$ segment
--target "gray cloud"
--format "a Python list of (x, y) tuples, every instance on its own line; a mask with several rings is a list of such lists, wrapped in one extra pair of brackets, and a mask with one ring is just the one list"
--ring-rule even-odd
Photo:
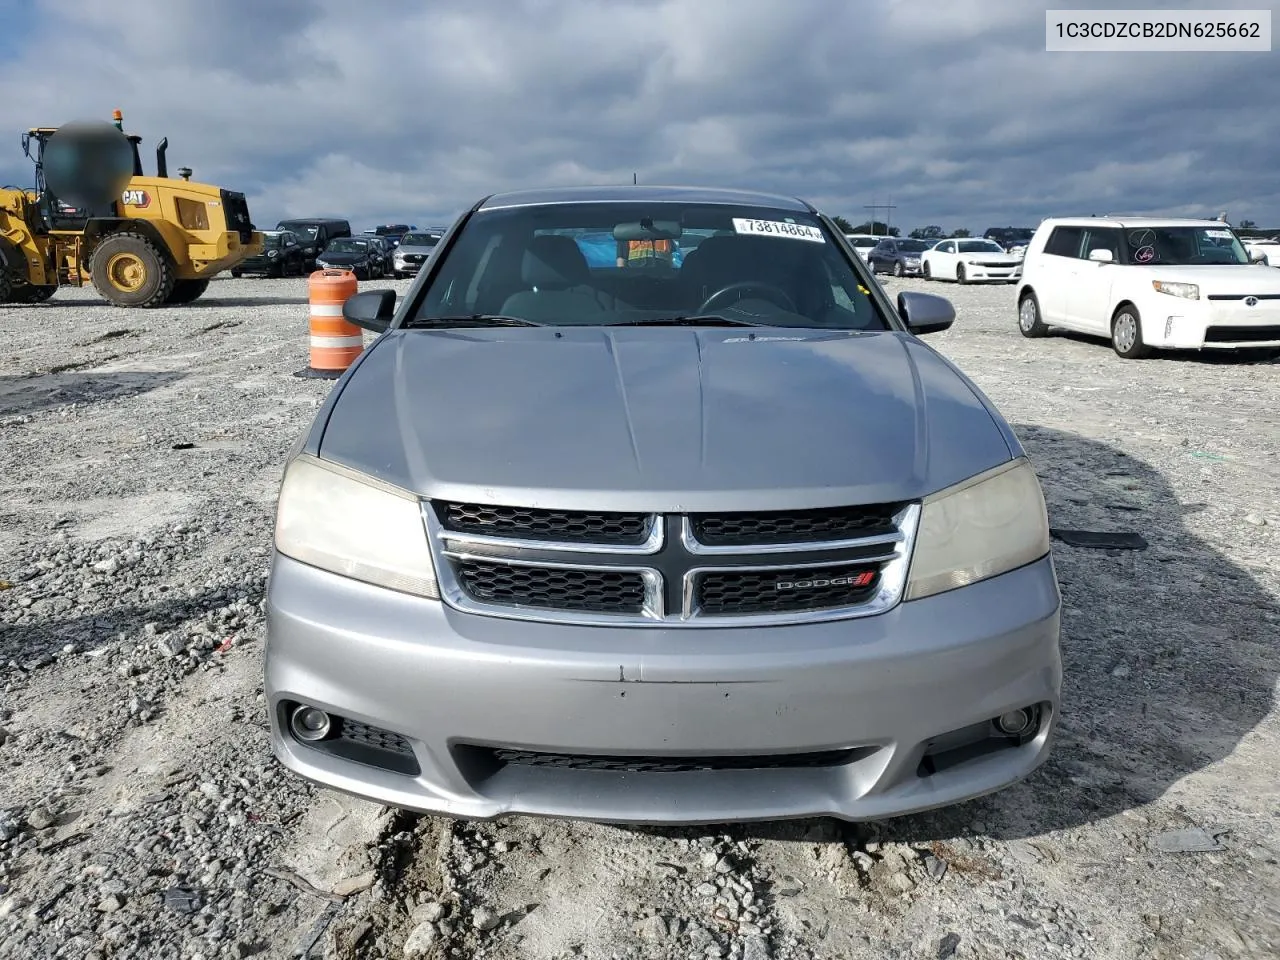
[[(435, 0), (431, 4), (145, 0), (105, 5), (43, 0), (34, 33), (19, 51), (0, 59), (0, 88), (23, 94), (0, 99), (0, 128), (11, 131), (125, 110), (127, 125), (152, 143), (167, 134), (172, 165), (191, 165), (199, 178), (246, 190), (256, 221), (267, 226), (283, 215), (346, 214), (361, 225), (392, 219), (440, 224), (487, 192), (536, 185), (644, 181), (746, 186), (798, 195), (857, 221), (868, 203), (893, 198), (895, 223), (970, 227), (1036, 222), (1044, 215), (1125, 211), (1233, 215), (1280, 226), (1274, 159), (1279, 130), (1273, 54), (1049, 54), (1044, 51), (1044, 6), (998, 0), (848, 2), (842, 0), (600, 0), (584, 5), (542, 0)], [(0, 181), (29, 183), (30, 172), (16, 147), (0, 156)], [(57, 49), (58, 74), (45, 71), (49, 49)]]

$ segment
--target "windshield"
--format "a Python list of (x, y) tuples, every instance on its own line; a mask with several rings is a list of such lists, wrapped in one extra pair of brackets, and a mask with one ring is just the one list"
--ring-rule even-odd
[(264, 245), (265, 249), (277, 249), (281, 247), (284, 238), (279, 234), (269, 234), (264, 234)]
[(908, 239), (908, 240), (898, 240), (898, 248), (904, 252), (922, 252), (930, 248), (933, 245), (924, 241)]
[(439, 238), (428, 234), (418, 233), (407, 233), (400, 240), (401, 245), (430, 247), (437, 243)]
[(308, 241), (315, 240), (319, 232), (318, 228), (314, 226), (302, 225), (286, 225), (280, 229), (287, 229), (294, 233), (304, 241)]
[(963, 240), (958, 242), (958, 252), (965, 253), (1004, 253), (1003, 248), (996, 242), (989, 240)]
[(1125, 230), (1125, 234), (1131, 262), (1137, 264), (1180, 265), (1224, 264), (1249, 264), (1249, 257), (1239, 240), (1230, 229), (1211, 227), (1156, 227)]
[(326, 249), (325, 253), (363, 253), (367, 251), (369, 247), (369, 241), (348, 238), (346, 239), (337, 239), (330, 243)]
[(862, 237), (860, 238), (853, 238), (852, 242), (855, 247), (866, 248), (876, 247), (880, 241), (874, 237)]
[(497, 316), (552, 325), (602, 325), (712, 316), (736, 322), (783, 326), (883, 330), (890, 326), (832, 237), (811, 214), (782, 209), (662, 202), (552, 204), (481, 211), (469, 219), (438, 268), (415, 319), (418, 323), (441, 317)]

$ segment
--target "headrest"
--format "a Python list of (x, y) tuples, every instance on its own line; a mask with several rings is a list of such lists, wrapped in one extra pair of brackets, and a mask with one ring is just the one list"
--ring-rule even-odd
[(559, 235), (546, 235), (533, 238), (524, 255), (521, 274), (523, 282), (538, 289), (564, 289), (589, 282), (590, 272), (586, 258), (577, 244), (571, 237)]

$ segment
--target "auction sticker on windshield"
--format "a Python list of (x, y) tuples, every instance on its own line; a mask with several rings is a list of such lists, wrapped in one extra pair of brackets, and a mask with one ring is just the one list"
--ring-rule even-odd
[(822, 233), (817, 227), (789, 222), (734, 218), (732, 222), (736, 232), (740, 234), (750, 234), (783, 237), (825, 243), (825, 239)]
[(1228, 230), (1220, 229), (1207, 229), (1205, 232), (1206, 236), (1213, 238), (1224, 239), (1229, 239), (1232, 237), (1232, 233)]

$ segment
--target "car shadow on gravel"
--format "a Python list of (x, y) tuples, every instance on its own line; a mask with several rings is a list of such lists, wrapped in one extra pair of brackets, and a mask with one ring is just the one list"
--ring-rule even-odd
[[(1182, 504), (1157, 469), (1102, 442), (1068, 432), (1031, 425), (1017, 425), (1016, 430), (1042, 479), (1052, 526), (1070, 529), (1140, 532), (1151, 546), (1143, 551), (1077, 549), (1054, 542), (1054, 557), (1063, 595), (1064, 694), (1057, 738), (1049, 760), (1026, 780), (986, 797), (926, 813), (865, 824), (811, 820), (723, 826), (730, 837), (801, 841), (849, 841), (868, 837), (910, 843), (936, 841), (981, 834), (1008, 841), (1088, 825), (1155, 801), (1181, 780), (1223, 760), (1271, 712), (1280, 664), (1277, 654), (1277, 601), (1243, 568), (1186, 529), (1181, 518), (1203, 510), (1204, 504)], [(706, 835), (707, 829), (634, 828), (679, 836)]]
[[(1156, 351), (1151, 359), (1222, 366), (1251, 365), (1270, 363), (1280, 364), (1280, 351), (1273, 348), (1242, 348), (1233, 350), (1176, 350)], [(1132, 363), (1114, 355), (1111, 340), (1103, 337), (1055, 328), (1051, 334), (1053, 338), (1073, 341), (1085, 345), (1105, 348), (1106, 352), (1104, 358), (1126, 363)]]
[(136, 396), (170, 384), (182, 378), (184, 374), (174, 371), (128, 371), (89, 373), (76, 371), (75, 366), (96, 366), (108, 362), (108, 358), (98, 357), (79, 365), (71, 364), (47, 372), (23, 376), (0, 376), (0, 417), (28, 414), (48, 408), (74, 403), (79, 404), (93, 403)]
[(309, 298), (305, 295), (294, 297), (267, 296), (225, 297), (204, 297), (183, 309), (199, 310), (203, 307), (254, 307), (266, 305), (302, 305), (309, 304)]
[[(125, 604), (78, 615), (65, 617), (28, 614), (18, 615), (16, 610), (0, 619), (0, 663), (12, 661), (29, 666), (43, 664), (70, 643), (82, 652), (89, 651), (123, 634), (130, 642), (141, 643), (153, 641), (183, 623), (198, 619), (230, 602), (226, 588), (207, 588), (193, 597), (175, 589), (169, 596), (153, 602)], [(25, 593), (24, 584), (20, 583), (6, 596), (19, 598)], [(146, 624), (155, 624), (156, 633), (154, 637), (148, 635)]]

